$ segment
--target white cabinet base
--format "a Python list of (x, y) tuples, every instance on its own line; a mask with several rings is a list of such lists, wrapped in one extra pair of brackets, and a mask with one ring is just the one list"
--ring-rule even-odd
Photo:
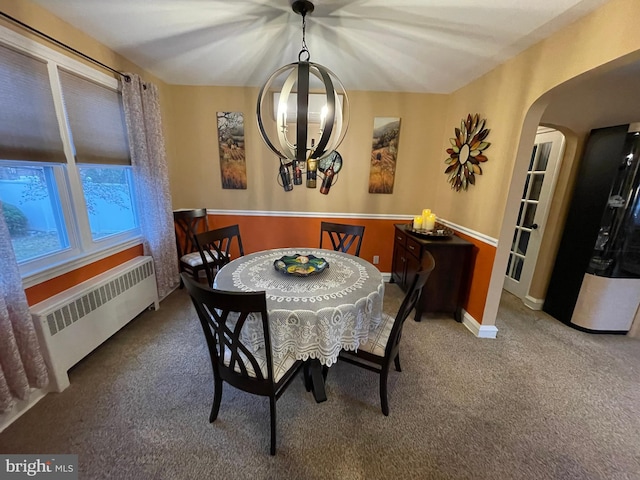
[(579, 327), (594, 331), (626, 332), (630, 330), (640, 303), (640, 279), (614, 278), (602, 277), (589, 274), (585, 274), (577, 302), (572, 316), (571, 323)]

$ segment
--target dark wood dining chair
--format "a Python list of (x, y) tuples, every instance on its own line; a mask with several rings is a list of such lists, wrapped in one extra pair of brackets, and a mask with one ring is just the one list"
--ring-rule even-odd
[[(216, 262), (213, 258), (208, 258), (207, 262), (204, 262), (195, 241), (195, 237), (197, 233), (208, 230), (207, 210), (203, 208), (201, 209), (174, 211), (174, 224), (179, 263), (179, 273), (185, 272), (198, 280), (200, 271), (206, 271), (207, 264)], [(183, 285), (182, 280), (180, 285)]]
[(320, 248), (323, 248), (323, 241), (324, 237), (329, 237), (333, 250), (348, 253), (352, 246), (354, 247), (354, 255), (359, 257), (360, 250), (365, 228), (364, 226), (351, 225), (328, 222), (321, 222), (320, 237)]
[[(269, 398), (271, 435), (270, 454), (276, 455), (276, 402), (302, 367), (304, 363), (289, 353), (282, 359), (274, 358), (272, 354), (265, 292), (231, 292), (212, 289), (195, 281), (183, 273), (183, 281), (190, 295), (205, 335), (212, 365), (214, 381), (214, 398), (209, 420), (212, 424), (217, 418), (221, 404), (223, 384), (225, 382), (242, 391)], [(257, 351), (242, 341), (240, 333), (250, 315), (260, 321), (264, 343)]]
[(231, 254), (233, 246), (235, 240), (237, 250), (240, 256), (244, 256), (244, 251), (238, 224), (215, 229), (200, 233), (195, 236), (195, 243), (201, 257), (201, 261), (205, 264), (205, 271), (207, 276), (208, 284), (213, 287), (213, 281), (218, 270), (231, 261), (232, 257)]
[(411, 312), (416, 306), (419, 300), (421, 292), (435, 266), (435, 261), (431, 253), (425, 252), (425, 257), (420, 270), (416, 274), (394, 319), (385, 313), (379, 326), (369, 334), (369, 338), (365, 344), (361, 344), (357, 351), (341, 351), (338, 359), (375, 372), (380, 375), (380, 396), (382, 411), (385, 416), (389, 415), (387, 384), (388, 372), (393, 361), (397, 371), (401, 371), (399, 351), (403, 325)]

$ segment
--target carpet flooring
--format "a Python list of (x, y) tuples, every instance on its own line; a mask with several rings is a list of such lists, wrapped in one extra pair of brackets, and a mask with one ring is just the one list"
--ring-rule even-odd
[[(70, 371), (71, 387), (59, 394), (50, 394), (0, 434), (0, 453), (79, 454), (79, 479), (363, 479), (640, 479), (640, 340), (623, 336), (587, 334), (571, 329), (543, 313), (531, 311), (508, 293), (503, 293), (497, 323), (498, 339), (476, 339), (463, 325), (444, 317), (425, 318), (420, 324), (408, 319), (401, 344), (402, 373), (391, 371), (389, 379), (390, 417), (384, 417), (379, 407), (378, 375), (342, 362), (330, 369), (327, 381), (328, 401), (318, 405), (304, 388), (302, 377), (296, 379), (278, 402), (277, 456), (269, 456), (269, 401), (225, 386), (218, 421), (208, 423), (213, 388), (211, 367), (200, 326), (185, 290), (178, 290), (162, 302), (160, 310), (143, 313)], [(384, 310), (394, 314), (403, 296), (397, 285), (387, 285)]]

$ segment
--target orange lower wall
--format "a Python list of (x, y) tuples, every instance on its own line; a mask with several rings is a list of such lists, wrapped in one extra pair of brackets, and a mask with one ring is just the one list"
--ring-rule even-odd
[[(394, 231), (394, 224), (409, 222), (404, 219), (389, 220), (385, 219), (372, 219), (301, 217), (256, 216), (209, 214), (209, 228), (218, 228), (235, 224), (239, 225), (245, 254), (273, 248), (296, 247), (314, 248), (319, 246), (320, 221), (365, 225), (365, 234), (362, 245), (360, 257), (372, 262), (374, 254), (380, 257), (378, 267), (381, 272), (390, 273), (392, 266)], [(474, 244), (471, 283), (464, 308), (478, 323), (482, 320), (496, 248), (472, 237), (459, 233), (458, 235)]]
[(138, 245), (113, 255), (77, 269), (26, 289), (25, 291), (28, 303), (31, 306), (76, 285), (119, 265), (138, 256), (143, 255), (143, 245)]
[[(267, 249), (289, 247), (297, 247), (314, 248), (319, 246), (319, 234), (321, 220), (365, 226), (365, 233), (360, 256), (373, 263), (373, 256), (379, 256), (379, 262), (377, 266), (381, 272), (390, 273), (392, 265), (394, 225), (398, 223), (407, 223), (407, 220), (371, 219), (259, 216), (233, 215), (209, 215), (209, 228), (218, 228), (238, 223), (241, 232), (245, 254)], [(29, 288), (25, 291), (29, 305), (33, 305), (138, 256), (143, 255), (143, 245), (139, 245)], [(474, 244), (474, 252), (472, 262), (472, 271), (468, 297), (463, 308), (478, 322), (482, 320), (496, 248), (470, 236), (457, 232), (459, 236)], [(231, 254), (237, 255), (238, 251)]]
[(209, 227), (213, 229), (235, 224), (239, 225), (245, 253), (251, 253), (267, 249), (293, 247), (318, 248), (320, 239), (319, 233), (321, 221), (326, 221), (365, 226), (365, 235), (359, 256), (373, 263), (373, 256), (377, 255), (381, 258), (378, 267), (382, 272), (391, 272), (394, 224), (403, 222), (399, 220), (344, 219), (334, 218), (288, 217), (264, 216), (224, 215), (209, 215)]
[(469, 294), (464, 308), (477, 322), (481, 323), (484, 313), (484, 309), (489, 288), (490, 279), (496, 252), (496, 247), (464, 234), (460, 232), (456, 232), (458, 236), (474, 244), (472, 263), (472, 272), (470, 282)]

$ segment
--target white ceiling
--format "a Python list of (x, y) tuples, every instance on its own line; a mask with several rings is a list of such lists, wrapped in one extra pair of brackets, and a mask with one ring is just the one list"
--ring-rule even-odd
[[(348, 90), (391, 91), (449, 93), (470, 82), (526, 48), (603, 4), (608, 0), (315, 0), (315, 11), (307, 16), (306, 38), (312, 61), (324, 65), (337, 75)], [(261, 86), (272, 72), (283, 65), (297, 61), (302, 39), (302, 18), (292, 11), (288, 0), (35, 0), (33, 1), (170, 84), (246, 86)], [(83, 45), (71, 45), (81, 51)]]

